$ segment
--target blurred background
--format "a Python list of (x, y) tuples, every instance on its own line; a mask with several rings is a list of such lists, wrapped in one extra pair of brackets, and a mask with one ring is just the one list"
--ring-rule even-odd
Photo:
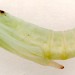
[[(57, 31), (62, 31), (74, 28), (75, 26), (75, 0), (0, 0), (0, 10), (3, 10), (11, 14), (12, 15), (13, 15), (26, 21), (40, 26), (41, 27), (48, 28), (46, 29), (51, 29)], [(38, 64), (32, 62), (28, 60), (22, 58), (9, 52), (8, 52), (5, 50), (1, 48), (0, 49), (0, 75), (75, 75), (75, 58), (74, 58), (67, 60), (64, 61), (60, 60), (55, 62), (57, 62), (64, 65), (66, 67), (62, 70), (60, 70), (49, 66), (45, 67), (47, 66), (42, 66)]]

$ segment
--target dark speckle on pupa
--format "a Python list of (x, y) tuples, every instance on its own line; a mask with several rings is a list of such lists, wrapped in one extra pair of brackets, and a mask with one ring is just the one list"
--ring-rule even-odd
[(2, 10), (0, 10), (0, 13), (2, 14), (6, 13)]

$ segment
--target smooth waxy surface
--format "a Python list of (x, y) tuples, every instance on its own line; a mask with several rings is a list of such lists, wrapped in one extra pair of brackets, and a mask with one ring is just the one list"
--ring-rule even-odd
[(31, 24), (23, 21), (19, 19), (14, 17), (15, 16), (12, 16), (5, 12), (3, 13), (1, 10), (0, 13), (0, 46), (6, 49), (7, 50), (19, 55), (25, 58), (36, 62), (44, 65), (48, 64), (50, 59), (54, 60), (55, 59), (67, 59), (75, 56), (75, 44), (74, 42), (75, 38), (74, 33), (74, 29), (72, 30), (64, 31), (60, 32), (62, 31), (54, 31), (39, 27), (36, 25)]

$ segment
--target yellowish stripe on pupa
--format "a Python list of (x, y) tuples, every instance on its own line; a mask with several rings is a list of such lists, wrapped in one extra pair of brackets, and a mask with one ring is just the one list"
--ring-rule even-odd
[(68, 44), (66, 40), (65, 32), (63, 31), (62, 33), (63, 37), (62, 41), (63, 39), (63, 51), (61, 55), (61, 59), (63, 60), (68, 59), (68, 53), (67, 52), (68, 48)]
[(53, 31), (51, 31), (50, 33), (49, 31), (48, 40), (47, 38), (47, 43), (44, 44), (42, 48), (43, 48), (44, 52), (44, 54), (45, 58), (50, 59), (51, 59), (52, 54), (51, 53), (51, 49), (50, 51), (51, 47), (51, 42), (53, 38)]

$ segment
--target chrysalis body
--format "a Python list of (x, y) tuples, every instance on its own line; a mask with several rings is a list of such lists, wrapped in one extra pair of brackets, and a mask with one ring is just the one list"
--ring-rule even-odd
[[(75, 29), (70, 30), (66, 31), (55, 31), (39, 27), (39, 26), (29, 23), (22, 21), (22, 20), (10, 15), (11, 14), (9, 14), (5, 12), (3, 14), (0, 10), (0, 45), (3, 49), (4, 48), (9, 51), (19, 55), (25, 58), (33, 61), (40, 64), (45, 65), (49, 65), (51, 59), (52, 60), (63, 60), (74, 57), (75, 55), (75, 44), (74, 39), (75, 41), (75, 34), (74, 36)], [(53, 62), (52, 67), (54, 64)], [(58, 67), (60, 67), (59, 64)]]

